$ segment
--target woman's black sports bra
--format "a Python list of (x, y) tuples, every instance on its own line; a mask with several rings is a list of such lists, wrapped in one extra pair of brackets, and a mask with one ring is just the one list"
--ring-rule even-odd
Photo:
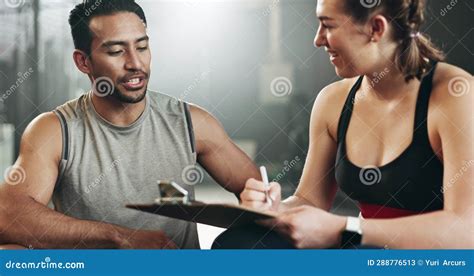
[(362, 75), (352, 88), (346, 100), (340, 119), (338, 127), (338, 134), (337, 153), (335, 169), (336, 179), (341, 189), (351, 198), (359, 202), (363, 217), (394, 217), (443, 209), (443, 194), (442, 190), (443, 180), (443, 165), (434, 152), (429, 141), (427, 123), (428, 108), (434, 73), (436, 66), (434, 62), (432, 69), (422, 79), (417, 98), (413, 139), (410, 145), (394, 160), (380, 167), (369, 166), (361, 168), (352, 163), (347, 157), (346, 144), (346, 135), (352, 113), (355, 96), (363, 80)]

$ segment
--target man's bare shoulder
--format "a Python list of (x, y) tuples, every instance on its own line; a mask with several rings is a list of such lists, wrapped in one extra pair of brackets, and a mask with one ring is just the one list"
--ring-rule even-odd
[(217, 147), (221, 147), (229, 141), (229, 138), (224, 129), (222, 125), (213, 115), (203, 108), (199, 106), (193, 104), (189, 104), (189, 109), (191, 116), (196, 143), (196, 149), (198, 154), (202, 154), (209, 151), (209, 150)]
[(39, 115), (28, 125), (23, 134), (20, 147), (20, 153), (24, 154), (32, 152), (36, 154), (46, 154), (58, 161), (60, 160), (62, 145), (62, 135), (61, 126), (58, 116), (53, 112), (47, 112)]
[(197, 130), (204, 129), (209, 129), (211, 130), (217, 127), (222, 127), (219, 121), (209, 112), (205, 109), (197, 105), (193, 104), (188, 104), (189, 108), (189, 112), (190, 112), (193, 123), (193, 127)]

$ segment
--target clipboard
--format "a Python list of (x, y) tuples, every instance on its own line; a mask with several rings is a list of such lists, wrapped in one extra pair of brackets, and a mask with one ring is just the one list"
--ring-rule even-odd
[(233, 226), (239, 226), (249, 224), (258, 220), (276, 218), (276, 213), (270, 211), (264, 212), (232, 204), (207, 204), (203, 202), (189, 200), (187, 191), (174, 182), (169, 182), (159, 181), (158, 185), (160, 193), (154, 203), (148, 204), (127, 204), (126, 207), (132, 209), (154, 214), (192, 222), (206, 224), (219, 227), (226, 228)]

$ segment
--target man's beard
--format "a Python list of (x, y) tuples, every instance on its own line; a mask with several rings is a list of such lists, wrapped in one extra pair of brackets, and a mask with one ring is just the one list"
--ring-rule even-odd
[[(133, 104), (141, 102), (146, 96), (148, 87), (148, 82), (141, 90), (136, 90), (130, 93), (130, 96), (118, 89), (119, 85), (134, 77), (141, 78), (143, 82), (149, 80), (149, 73), (141, 71), (137, 71), (135, 72), (130, 72), (121, 78), (118, 78), (115, 82), (110, 78), (105, 76), (97, 77), (94, 80), (92, 84), (92, 89), (93, 93), (100, 97), (108, 97), (113, 98), (118, 101), (122, 103), (129, 104)], [(142, 90), (142, 92), (138, 91)], [(125, 87), (122, 88), (126, 89)]]
[[(114, 88), (114, 92), (109, 96), (113, 97), (119, 101), (123, 103), (132, 104), (138, 103), (142, 101), (145, 97), (147, 93), (147, 86), (145, 86), (145, 90), (137, 97), (131, 97), (126, 95), (116, 88)], [(136, 92), (134, 93), (139, 93), (137, 92)]]

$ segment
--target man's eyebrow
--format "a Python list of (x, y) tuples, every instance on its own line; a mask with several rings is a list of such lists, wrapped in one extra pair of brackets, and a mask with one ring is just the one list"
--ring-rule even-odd
[[(107, 41), (103, 43), (102, 43), (101, 47), (110, 48), (108, 47), (117, 46), (126, 46), (127, 44), (127, 42), (126, 41), (122, 41), (116, 40), (118, 41), (111, 40), (113, 41)], [(144, 41), (148, 41), (149, 39), (150, 38), (146, 35), (144, 36), (139, 38), (135, 40), (135, 43), (138, 43)]]
[(102, 43), (101, 47), (109, 48), (110, 47), (118, 45), (119, 46), (125, 46), (126, 44), (126, 42), (124, 41), (107, 41), (103, 43)]
[(144, 41), (149, 41), (149, 37), (146, 35), (136, 40), (135, 43), (138, 43)]

